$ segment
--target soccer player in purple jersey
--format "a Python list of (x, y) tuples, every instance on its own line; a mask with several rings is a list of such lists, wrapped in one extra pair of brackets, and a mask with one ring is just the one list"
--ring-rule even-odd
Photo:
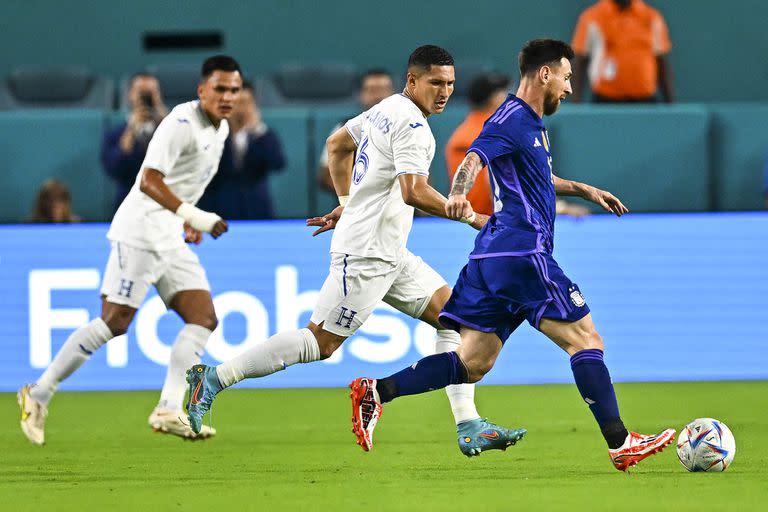
[(505, 341), (525, 319), (568, 353), (576, 385), (592, 412), (608, 445), (613, 466), (623, 471), (667, 446), (675, 436), (673, 428), (650, 436), (627, 431), (621, 419), (613, 386), (603, 359), (603, 340), (597, 332), (588, 307), (577, 285), (568, 279), (552, 256), (556, 194), (580, 196), (619, 216), (629, 211), (612, 193), (584, 184), (558, 178), (553, 173), (549, 139), (542, 117), (556, 113), (560, 103), (572, 92), (570, 81), (572, 50), (566, 42), (549, 39), (529, 41), (519, 55), (521, 81), (516, 95), (511, 95), (487, 121), (455, 175), (446, 209), (447, 217), (456, 219), (471, 215), (472, 211), (466, 196), (480, 170), (487, 165), (491, 176), (495, 211), (478, 235), (468, 263), (461, 272), (450, 298), (439, 317), (442, 324), (461, 332), (461, 343), (456, 351), (430, 356), (385, 379), (358, 378), (352, 383), (353, 429), (358, 437), (371, 435), (381, 412), (381, 405), (399, 396), (417, 394), (454, 384), (478, 382), (492, 367)]

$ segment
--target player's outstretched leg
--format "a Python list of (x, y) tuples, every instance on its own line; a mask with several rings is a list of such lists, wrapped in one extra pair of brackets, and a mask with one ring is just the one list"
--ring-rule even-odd
[(46, 418), (48, 414), (47, 407), (43, 404), (30, 396), (31, 385), (25, 385), (17, 392), (17, 400), (21, 413), (20, 426), (22, 431), (29, 441), (37, 445), (43, 445), (45, 442), (45, 435), (44, 431)]
[(223, 388), (216, 373), (216, 368), (202, 364), (192, 366), (186, 373), (186, 379), (189, 384), (189, 396), (187, 404), (188, 417), (192, 431), (196, 434), (200, 434), (202, 430), (202, 423), (204, 415), (211, 409), (214, 398)]
[(458, 441), (461, 452), (468, 457), (479, 456), (482, 452), (496, 449), (505, 450), (510, 446), (514, 445), (523, 438), (528, 430), (522, 428), (518, 429), (508, 429), (496, 425), (490, 422), (486, 419), (477, 419), (460, 423), (457, 427), (459, 437)]

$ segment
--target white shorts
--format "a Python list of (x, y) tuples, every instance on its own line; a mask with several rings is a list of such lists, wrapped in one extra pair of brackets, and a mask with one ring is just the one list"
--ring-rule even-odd
[(151, 285), (155, 286), (167, 308), (177, 292), (187, 290), (211, 290), (204, 270), (196, 254), (186, 245), (178, 249), (158, 252), (138, 248), (115, 241), (111, 241), (112, 247), (104, 274), (101, 290), (101, 294), (106, 296), (108, 301), (117, 304), (125, 305), (138, 309), (142, 303)]
[(321, 289), (310, 321), (316, 324), (324, 322), (323, 329), (340, 336), (349, 337), (360, 327), (381, 301), (414, 318), (419, 318), (426, 309), (433, 294), (446, 284), (445, 280), (419, 257), (406, 250), (403, 258), (398, 262), (389, 262), (382, 260), (335, 253), (331, 255), (330, 272)]

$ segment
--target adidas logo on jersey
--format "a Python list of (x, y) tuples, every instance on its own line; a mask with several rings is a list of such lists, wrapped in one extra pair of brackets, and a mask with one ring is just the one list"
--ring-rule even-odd
[(536, 136), (533, 145), (533, 147), (541, 147), (542, 145), (539, 140)]

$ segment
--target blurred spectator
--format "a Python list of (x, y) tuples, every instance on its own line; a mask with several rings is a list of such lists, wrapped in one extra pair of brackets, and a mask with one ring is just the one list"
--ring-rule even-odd
[(200, 202), (201, 208), (214, 211), (227, 220), (270, 219), (274, 216), (269, 186), (268, 177), (271, 172), (283, 169), (286, 162), (279, 137), (262, 121), (261, 112), (255, 101), (254, 88), (251, 82), (245, 81), (229, 120), (230, 134), (226, 141), (217, 174), (212, 180)]
[(81, 222), (81, 218), (72, 212), (70, 191), (64, 183), (54, 179), (49, 179), (44, 182), (39, 191), (29, 221), (33, 223), (74, 223)]
[[(479, 76), (473, 80), (468, 89), (468, 98), (471, 110), (464, 120), (453, 133), (446, 145), (445, 154), (449, 182), (452, 182), (454, 174), (463, 160), (469, 148), (481, 131), (484, 123), (506, 99), (511, 80), (508, 76), (496, 73), (488, 73)], [(467, 196), (474, 211), (488, 215), (494, 212), (492, 195), (487, 167), (478, 174), (473, 187)], [(557, 204), (557, 213), (577, 217), (589, 215), (589, 209), (558, 199)]]
[(114, 213), (134, 183), (145, 155), (148, 144), (157, 126), (167, 114), (167, 109), (163, 102), (158, 81), (153, 75), (141, 71), (131, 78), (128, 94), (129, 111), (127, 121), (121, 123), (105, 133), (102, 144), (101, 157), (103, 166), (108, 175), (116, 182), (116, 188), (113, 207)]
[(576, 55), (574, 66), (573, 94), (572, 100), (577, 102), (582, 99), (582, 85), (588, 70), (588, 74), (594, 101), (598, 103), (630, 102), (634, 103), (655, 102), (659, 88), (664, 102), (674, 102), (674, 95), (670, 67), (667, 56), (671, 48), (667, 25), (661, 14), (641, 0), (601, 0), (581, 13), (576, 26), (572, 45)]
[[(367, 71), (363, 74), (360, 81), (359, 100), (361, 111), (366, 111), (384, 99), (394, 94), (394, 86), (392, 78), (387, 70), (375, 68)], [(327, 159), (327, 151), (324, 145), (318, 165), (318, 180), (321, 186), (328, 191), (335, 194), (335, 190), (330, 175)], [(335, 125), (331, 132), (332, 133), (339, 129), (346, 120), (346, 119)]]

